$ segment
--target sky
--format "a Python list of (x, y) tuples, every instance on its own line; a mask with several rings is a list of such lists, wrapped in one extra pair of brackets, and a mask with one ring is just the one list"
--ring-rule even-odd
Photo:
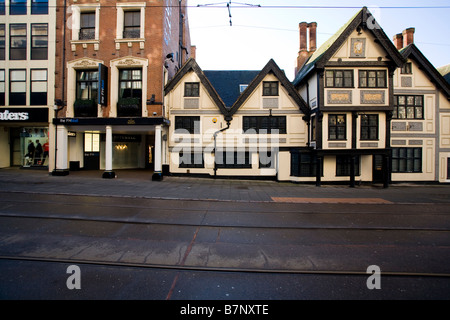
[(391, 41), (394, 35), (410, 27), (415, 27), (415, 44), (436, 68), (450, 64), (450, 0), (408, 0), (356, 1), (344, 0), (339, 1), (263, 0), (240, 0), (243, 2), (231, 1), (230, 8), (231, 18), (226, 4), (230, 1), (213, 0), (188, 0), (188, 15), (191, 37), (191, 44), (196, 46), (196, 59), (202, 70), (261, 70), (271, 58), (282, 68), (289, 79), (293, 80), (299, 46), (299, 35), (298, 26), (300, 22), (317, 22), (317, 46), (319, 47), (364, 6), (368, 7)]

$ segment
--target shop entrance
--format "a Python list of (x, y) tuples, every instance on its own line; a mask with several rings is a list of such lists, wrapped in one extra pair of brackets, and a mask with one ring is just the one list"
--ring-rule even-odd
[(100, 170), (100, 133), (92, 133), (86, 132), (84, 138), (84, 170)]
[(373, 182), (376, 183), (382, 183), (383, 181), (383, 156), (381, 155), (373, 155)]
[(39, 168), (48, 166), (49, 156), (48, 127), (23, 127), (19, 128), (10, 128), (10, 165), (15, 166)]

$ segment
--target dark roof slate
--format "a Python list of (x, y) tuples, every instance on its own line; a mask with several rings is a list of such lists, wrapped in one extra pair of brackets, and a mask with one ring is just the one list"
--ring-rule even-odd
[(241, 94), (240, 89), (240, 85), (249, 85), (252, 81), (259, 73), (261, 71), (256, 71), (244, 70), (240, 71), (236, 70), (225, 71), (219, 70), (206, 70), (203, 71), (205, 75), (214, 87), (225, 104), (227, 108), (231, 107)]

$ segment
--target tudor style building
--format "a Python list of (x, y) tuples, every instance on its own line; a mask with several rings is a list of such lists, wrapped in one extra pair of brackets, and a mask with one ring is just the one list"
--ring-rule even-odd
[(56, 128), (56, 166), (52, 171), (54, 175), (66, 175), (70, 170), (85, 169), (104, 170), (103, 178), (115, 178), (115, 169), (126, 168), (150, 168), (155, 170), (154, 179), (160, 179), (162, 171), (161, 162), (163, 137), (168, 124), (163, 105), (165, 82), (173, 76), (192, 53), (186, 7), (188, 1), (168, 0), (143, 1), (82, 0), (60, 1), (57, 18), (56, 83), (56, 103), (58, 107), (53, 123)]
[(394, 36), (394, 44), (406, 60), (402, 68), (397, 69), (394, 75), (394, 106), (391, 129), (392, 163), (392, 181), (412, 181), (417, 182), (421, 181), (450, 182), (450, 86), (442, 76), (421, 52), (414, 43), (414, 28), (409, 28)]
[[(316, 23), (300, 23), (300, 48), (296, 76), (293, 84), (307, 103), (311, 113), (310, 122), (310, 142), (311, 150), (302, 152), (292, 158), (316, 159), (316, 182), (319, 186), (322, 181), (349, 181), (352, 187), (358, 181), (381, 182), (386, 188), (390, 180), (391, 150), (391, 120), (394, 107), (394, 74), (396, 69), (402, 67), (405, 60), (366, 8), (364, 8), (317, 50), (315, 42)], [(308, 50), (306, 37), (309, 30), (310, 45)]]
[(199, 174), (211, 176), (262, 177), (290, 181), (290, 151), (306, 148), (308, 137), (307, 123), (302, 119), (309, 114), (306, 104), (274, 61), (270, 60), (261, 71), (202, 71), (194, 59), (190, 59), (168, 84), (165, 89), (167, 115), (171, 123), (168, 136), (167, 159), (171, 174)]

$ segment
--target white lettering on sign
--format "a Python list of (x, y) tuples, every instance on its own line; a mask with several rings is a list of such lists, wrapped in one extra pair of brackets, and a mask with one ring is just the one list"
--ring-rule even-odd
[(28, 120), (29, 118), (29, 114), (26, 112), (11, 112), (8, 110), (3, 111), (5, 112), (0, 112), (0, 120), (23, 120), (21, 121)]

